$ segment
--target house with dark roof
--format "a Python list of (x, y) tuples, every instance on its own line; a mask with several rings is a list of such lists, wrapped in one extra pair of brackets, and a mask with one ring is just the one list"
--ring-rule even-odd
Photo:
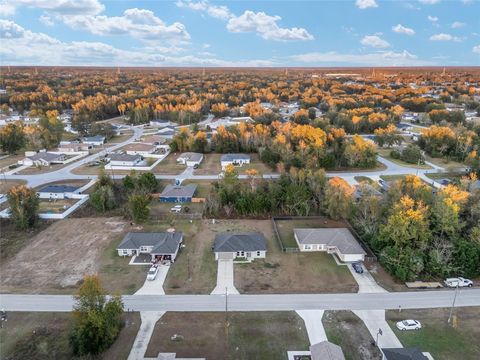
[(336, 254), (341, 261), (346, 262), (364, 261), (366, 253), (352, 234), (348, 228), (305, 228), (303, 229), (294, 229), (294, 236), (300, 251), (304, 252), (309, 251), (325, 251), (330, 254)]
[(238, 153), (239, 154), (228, 153), (230, 154), (223, 154), (221, 157), (221, 164), (222, 170), (226, 170), (224, 169), (229, 165), (238, 166), (242, 166), (245, 164), (249, 164), (250, 162), (250, 156), (251, 155)]
[(174, 185), (170, 184), (165, 187), (161, 193), (159, 198), (160, 202), (192, 202), (192, 197), (193, 199), (197, 186), (198, 185), (193, 184), (189, 184), (184, 186), (180, 185)]
[(267, 249), (266, 246), (266, 241), (264, 235), (258, 232), (239, 233), (235, 232), (219, 233), (216, 236), (213, 248), (216, 260), (223, 259), (221, 260), (240, 258), (244, 258), (249, 261), (259, 258), (265, 258)]
[(203, 158), (203, 154), (202, 153), (188, 152), (184, 152), (186, 153), (182, 153), (177, 159), (177, 162), (184, 165), (191, 167), (198, 165), (202, 162)]
[(79, 188), (78, 186), (62, 185), (48, 185), (43, 187), (37, 191), (37, 197), (44, 199), (62, 199), (67, 198), (76, 193)]
[(143, 161), (143, 157), (140, 155), (132, 155), (124, 153), (113, 153), (108, 155), (107, 159), (109, 160), (109, 164), (112, 166), (138, 166), (142, 165)]
[(129, 232), (124, 238), (117, 248), (118, 256), (136, 256), (142, 254), (147, 254), (151, 255), (152, 261), (159, 260), (165, 260), (174, 262), (179, 250), (180, 246), (183, 241), (183, 232), (159, 232), (155, 233), (137, 232)]
[(311, 360), (345, 360), (345, 358), (341, 347), (328, 341), (322, 341), (322, 342), (314, 344), (310, 346)]
[(82, 141), (83, 144), (86, 144), (94, 146), (100, 146), (104, 144), (106, 139), (105, 136), (97, 135), (96, 136), (86, 137), (83, 138)]
[(383, 360), (428, 360), (429, 358), (423, 354), (419, 348), (382, 348), (383, 355)]
[(33, 155), (27, 157), (19, 163), (23, 165), (34, 166), (49, 166), (52, 164), (59, 164), (63, 163), (66, 159), (65, 154), (59, 153), (44, 152), (40, 152)]

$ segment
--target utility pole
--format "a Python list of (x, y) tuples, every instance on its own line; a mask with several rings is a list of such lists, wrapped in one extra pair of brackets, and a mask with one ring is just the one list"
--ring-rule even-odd
[(457, 296), (459, 287), (459, 282), (457, 282), (457, 286), (456, 287), (454, 296), (452, 305), (450, 309), (450, 312), (448, 320), (448, 324), (450, 324), (453, 312), (453, 308), (454, 309)]
[(228, 346), (229, 342), (228, 340), (229, 336), (229, 332), (228, 315), (228, 287), (225, 287), (225, 332), (226, 336), (225, 343), (225, 355), (229, 354), (228, 353)]

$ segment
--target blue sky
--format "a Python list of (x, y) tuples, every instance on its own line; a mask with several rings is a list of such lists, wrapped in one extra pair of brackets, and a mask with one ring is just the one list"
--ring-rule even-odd
[(225, 1), (189, 0), (164, 1), (92, 0), (0, 0), (0, 61), (2, 65), (90, 65), (113, 66), (422, 66), (437, 65), (441, 66), (480, 65), (480, 0), (402, 0), (286, 1)]

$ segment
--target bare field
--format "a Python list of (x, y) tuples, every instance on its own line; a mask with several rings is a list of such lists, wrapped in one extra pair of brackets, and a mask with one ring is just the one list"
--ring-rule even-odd
[(17, 185), (26, 184), (26, 181), (20, 180), (1, 180), (0, 183), (0, 194), (4, 194), (8, 192), (11, 188)]
[(100, 269), (100, 260), (103, 254), (112, 242), (126, 231), (126, 222), (120, 218), (79, 218), (75, 219), (67, 219), (55, 222), (47, 228), (32, 237), (18, 253), (3, 261), (0, 267), (0, 292), (28, 292), (32, 293), (59, 292), (71, 292), (86, 273), (97, 273)]

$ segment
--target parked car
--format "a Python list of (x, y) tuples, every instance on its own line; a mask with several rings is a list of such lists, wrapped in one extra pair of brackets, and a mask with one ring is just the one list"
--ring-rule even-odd
[(152, 266), (149, 270), (147, 274), (147, 280), (151, 281), (155, 280), (156, 277), (158, 273), (159, 268), (157, 267), (159, 266)]
[(193, 169), (198, 169), (199, 168), (199, 164), (194, 164), (193, 167)]
[(421, 323), (417, 320), (413, 320), (409, 319), (410, 320), (406, 320), (400, 321), (396, 323), (396, 327), (400, 330), (404, 331), (409, 330), (418, 330), (422, 328), (422, 327)]
[(364, 271), (362, 266), (361, 263), (357, 262), (353, 263), (352, 262), (352, 267), (355, 271), (357, 273), (362, 274)]
[(460, 277), (456, 278), (447, 278), (444, 282), (447, 287), (472, 287), (473, 285), (473, 281)]
[(171, 212), (180, 213), (182, 209), (182, 205), (177, 205), (173, 206), (170, 210)]

